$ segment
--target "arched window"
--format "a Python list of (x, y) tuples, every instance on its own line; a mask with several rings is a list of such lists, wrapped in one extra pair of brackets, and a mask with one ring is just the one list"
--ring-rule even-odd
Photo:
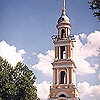
[(65, 29), (62, 29), (61, 32), (61, 38), (65, 38), (66, 34), (66, 33)]
[(60, 84), (64, 84), (66, 82), (65, 78), (66, 80), (66, 76), (65, 71), (61, 71), (60, 74)]
[(65, 59), (66, 55), (65, 48), (65, 46), (61, 46), (60, 49), (60, 57), (61, 59)]
[(62, 94), (58, 97), (66, 97), (66, 95)]

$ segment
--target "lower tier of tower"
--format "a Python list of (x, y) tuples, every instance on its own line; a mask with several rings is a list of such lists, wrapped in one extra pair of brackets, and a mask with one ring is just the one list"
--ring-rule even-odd
[(50, 91), (49, 100), (79, 100), (79, 99), (78, 96), (79, 98), (78, 93), (79, 95), (77, 88), (76, 89), (75, 85), (69, 84), (70, 85), (60, 84), (58, 85), (52, 85), (54, 86), (50, 87)]

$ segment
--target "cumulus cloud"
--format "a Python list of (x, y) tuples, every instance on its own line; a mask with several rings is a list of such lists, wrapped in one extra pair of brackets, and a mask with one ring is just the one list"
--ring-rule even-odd
[[(86, 60), (87, 58), (92, 57), (93, 59), (93, 56), (98, 56), (99, 54), (98, 50), (100, 47), (100, 42), (99, 44), (100, 38), (100, 31), (95, 31), (95, 32), (88, 35), (84, 34), (85, 33), (77, 35), (76, 37), (76, 41), (74, 50), (73, 54), (74, 60), (78, 69), (78, 71), (80, 74), (95, 73), (96, 73), (95, 64), (94, 67), (91, 67), (91, 66), (90, 62)], [(83, 45), (84, 40), (85, 42)], [(98, 65), (98, 62), (97, 63)]]
[[(86, 44), (85, 42), (84, 46), (80, 40), (83, 39), (83, 36), (80, 34), (76, 36), (76, 45), (77, 49), (80, 49), (76, 51), (78, 51), (78, 55), (83, 58), (85, 58), (93, 56), (98, 56), (99, 53), (98, 50), (100, 47), (100, 42), (99, 44), (100, 38), (100, 31), (96, 31), (86, 36), (85, 37)], [(85, 33), (84, 35), (86, 35)]]
[(52, 64), (51, 63), (53, 62), (54, 56), (54, 51), (52, 50), (48, 50), (46, 53), (46, 54), (39, 53), (37, 56), (38, 60), (39, 60), (37, 64), (32, 66), (34, 67), (32, 68), (39, 70), (43, 73), (47, 75), (52, 75)]
[(38, 97), (42, 100), (47, 100), (49, 93), (50, 88), (50, 84), (48, 82), (44, 81), (43, 82), (37, 85), (37, 91)]
[(98, 78), (100, 81), (100, 75), (99, 73)]
[(86, 82), (82, 82), (84, 83), (79, 83), (78, 86), (80, 93), (80, 99), (83, 100), (100, 100), (100, 85), (96, 85), (92, 86), (88, 83)]
[(1, 41), (0, 44), (0, 56), (4, 58), (4, 59), (8, 59), (6, 60), (13, 65), (15, 65), (17, 62), (22, 61), (23, 61), (22, 55), (26, 53), (25, 52), (22, 48), (22, 50), (17, 50), (15, 46), (10, 45), (7, 43), (5, 42), (7, 41)]

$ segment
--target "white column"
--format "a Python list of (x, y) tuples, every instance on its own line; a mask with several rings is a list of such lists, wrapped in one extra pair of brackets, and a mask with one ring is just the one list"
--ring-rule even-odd
[(74, 70), (73, 69), (73, 74), (72, 72), (73, 76), (72, 74), (73, 83), (76, 84), (76, 74)]
[(67, 84), (69, 84), (69, 71), (67, 67)]
[(59, 72), (57, 68), (57, 84), (59, 84)]

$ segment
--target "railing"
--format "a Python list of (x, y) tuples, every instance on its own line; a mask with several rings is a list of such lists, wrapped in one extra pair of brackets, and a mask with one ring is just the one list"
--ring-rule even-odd
[(55, 42), (59, 40), (63, 40), (67, 39), (73, 41), (71, 42), (76, 42), (75, 39), (74, 35), (72, 34), (70, 34), (70, 35), (64, 38), (61, 38), (60, 35), (54, 35), (51, 37), (54, 43)]

